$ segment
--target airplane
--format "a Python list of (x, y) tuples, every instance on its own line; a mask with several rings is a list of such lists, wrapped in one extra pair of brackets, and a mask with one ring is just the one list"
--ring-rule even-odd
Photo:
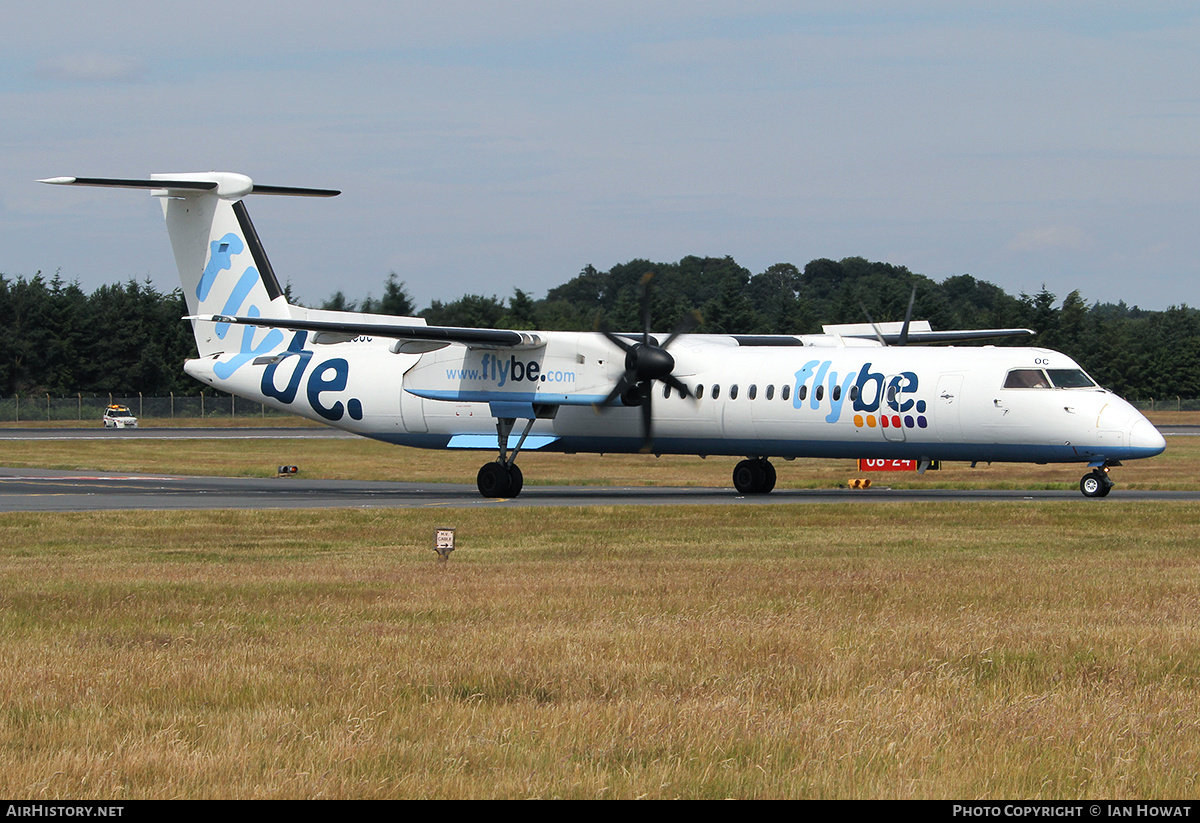
[(648, 283), (643, 286), (643, 329), (635, 333), (534, 331), (429, 326), (424, 319), (311, 309), (288, 303), (243, 202), (250, 195), (332, 197), (336, 190), (258, 185), (244, 174), (205, 172), (151, 175), (149, 179), (56, 177), (40, 183), (140, 189), (160, 198), (199, 354), (183, 364), (187, 374), (217, 389), (376, 440), (420, 448), (490, 450), (498, 454), (477, 472), (477, 489), (487, 498), (512, 498), (521, 493), (524, 480), (516, 458), (525, 449), (574, 453), (647, 453), (740, 457), (732, 472), (733, 486), (743, 495), (770, 493), (777, 481), (773, 459), (869, 457), (916, 460), (922, 472), (935, 461), (1081, 463), (1090, 469), (1078, 484), (1085, 497), (1105, 497), (1113, 487), (1109, 468), (1164, 452), (1166, 440), (1131, 404), (1100, 386), (1070, 357), (1046, 348), (919, 346), (1031, 334), (1029, 329), (934, 331), (926, 321), (911, 321), (912, 302), (905, 322), (830, 325), (817, 335), (694, 334), (687, 320), (665, 337), (650, 332)]

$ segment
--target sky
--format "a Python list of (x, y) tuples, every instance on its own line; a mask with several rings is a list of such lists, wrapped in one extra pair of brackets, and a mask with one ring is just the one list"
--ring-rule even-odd
[(389, 272), (398, 275), (419, 307), (471, 293), (507, 298), (517, 287), (539, 298), (590, 264), (601, 270), (638, 258), (672, 263), (688, 255), (731, 257), (755, 275), (776, 263), (856, 256), (903, 266), (939, 281), (966, 273), (1016, 294), (1040, 291), (1159, 309), (1200, 300), (1200, 9), (1194, 2), (806, 2), (606, 0), (602, 2), (307, 2), (0, 2), (0, 271), (9, 277), (58, 274), (86, 289), (147, 277), (163, 291), (179, 284), (157, 201), (142, 192), (43, 186), (33, 181), (52, 176), (145, 177), (152, 173), (216, 170), (245, 173), (261, 184), (341, 189), (337, 199), (254, 197), (247, 202), (275, 270), (302, 302), (315, 306), (340, 289), (351, 299), (380, 295)]

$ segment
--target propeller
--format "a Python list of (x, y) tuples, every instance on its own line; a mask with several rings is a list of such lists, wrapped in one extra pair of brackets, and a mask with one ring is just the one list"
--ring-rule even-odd
[(700, 319), (698, 313), (694, 311), (685, 316), (660, 346), (650, 335), (650, 280), (654, 274), (648, 273), (641, 278), (642, 296), (642, 332), (640, 341), (617, 335), (603, 328), (599, 329), (602, 335), (625, 353), (625, 370), (605, 399), (596, 405), (597, 409), (610, 404), (619, 399), (624, 406), (640, 406), (643, 438), (642, 451), (649, 452), (653, 442), (652, 419), (653, 381), (660, 381), (679, 392), (682, 397), (692, 397), (689, 388), (674, 375), (675, 361), (667, 349), (675, 339), (697, 325)]
[[(916, 294), (916, 286), (914, 285), (909, 300), (904, 321), (899, 335), (895, 344), (897, 346), (905, 346), (907, 343)], [(875, 332), (877, 339), (881, 346), (888, 346), (878, 326), (873, 319), (866, 307), (865, 302), (860, 302), (860, 306)]]

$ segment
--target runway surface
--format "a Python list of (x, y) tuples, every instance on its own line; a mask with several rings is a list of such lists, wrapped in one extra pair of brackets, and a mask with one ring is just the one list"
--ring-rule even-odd
[(72, 512), (122, 510), (352, 508), (449, 508), (611, 505), (776, 505), (789, 503), (979, 501), (1074, 501), (1082, 505), (1104, 505), (1111, 501), (1200, 501), (1200, 491), (1143, 491), (1115, 489), (1106, 500), (1087, 500), (1077, 491), (868, 489), (789, 490), (780, 488), (768, 495), (744, 496), (729, 488), (584, 487), (527, 485), (518, 499), (483, 499), (473, 485), (272, 478), (234, 478), (98, 472), (71, 472), (24, 469), (0, 469), (0, 511)]
[[(741, 495), (731, 488), (690, 488), (527, 485), (518, 499), (483, 499), (473, 484), (451, 484), (269, 478), (232, 478), (88, 471), (63, 471), (0, 468), (0, 511), (78, 512), (83, 511), (216, 509), (367, 508), (623, 505), (677, 505), (698, 504), (771, 505), (794, 503), (863, 502), (903, 501), (910, 502), (987, 500), (1076, 501), (1083, 505), (1101, 505), (1109, 501), (1200, 501), (1200, 491), (1137, 491), (1118, 488), (1105, 500), (1087, 500), (1077, 491), (894, 489), (878, 486), (868, 490), (831, 489), (777, 490), (768, 495)], [(191, 439), (235, 440), (239, 439), (354, 438), (349, 434), (327, 427), (206, 428), (144, 428), (119, 430), (96, 427), (81, 429), (0, 429), (0, 440)], [(1200, 426), (1163, 426), (1163, 435), (1200, 435)]]

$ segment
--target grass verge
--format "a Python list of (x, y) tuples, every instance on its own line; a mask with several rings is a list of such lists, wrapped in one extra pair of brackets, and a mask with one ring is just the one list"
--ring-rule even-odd
[[(43, 798), (282, 797), (741, 797), (1138, 798), (1195, 796), (1200, 736), (1200, 505), (1107, 502), (1103, 505), (1035, 503), (709, 507), (263, 512), (251, 511), (0, 515), (0, 795)], [(443, 567), (430, 547), (436, 526), (456, 526), (460, 548)]]

